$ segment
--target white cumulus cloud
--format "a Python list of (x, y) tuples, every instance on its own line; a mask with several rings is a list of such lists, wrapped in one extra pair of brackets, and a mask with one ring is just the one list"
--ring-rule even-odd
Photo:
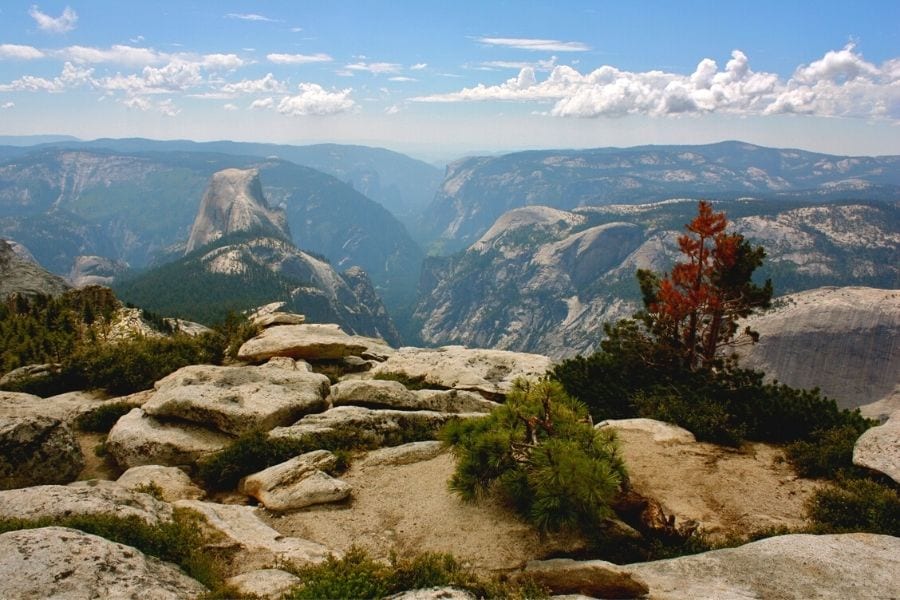
[(71, 8), (67, 5), (59, 17), (53, 17), (40, 11), (38, 5), (33, 5), (29, 11), (29, 15), (33, 18), (40, 29), (47, 32), (54, 33), (64, 33), (74, 29), (78, 20), (78, 14)]
[(239, 110), (238, 106), (232, 103), (227, 103), (223, 105), (223, 109), (227, 111), (234, 111)]
[(45, 56), (44, 52), (31, 46), (11, 44), (0, 44), (0, 59), (9, 59), (30, 60), (42, 58)]
[(0, 109), (9, 109), (15, 107), (15, 103), (10, 101), (8, 101), (0, 105)]
[(86, 69), (66, 62), (60, 75), (52, 79), (26, 75), (8, 84), (0, 84), (0, 91), (11, 92), (42, 92), (57, 93), (62, 92), (69, 88), (74, 88), (84, 86), (96, 87), (97, 83), (92, 77), (94, 69)]
[(880, 66), (865, 61), (851, 44), (840, 51), (828, 52), (822, 59), (800, 66), (787, 81), (772, 73), (756, 72), (751, 69), (748, 56), (736, 49), (723, 70), (713, 59), (703, 58), (690, 75), (655, 70), (642, 72), (624, 71), (608, 65), (584, 74), (569, 66), (555, 66), (546, 78), (539, 81), (532, 66), (522, 67), (518, 76), (496, 85), (481, 84), (455, 92), (418, 97), (411, 100), (422, 102), (514, 101), (548, 103), (550, 115), (564, 117), (594, 117), (636, 114), (659, 116), (693, 113), (719, 113), (741, 115), (756, 115), (794, 113), (830, 116), (900, 118), (900, 59), (893, 59)]
[(525, 50), (536, 51), (559, 52), (581, 52), (590, 50), (590, 46), (582, 42), (570, 41), (564, 41), (548, 39), (480, 37), (477, 41), (483, 44), (494, 46), (506, 47)]
[(274, 107), (274, 100), (270, 97), (266, 97), (268, 98), (254, 100), (249, 107), (251, 109), (266, 109)]
[(298, 87), (300, 94), (284, 97), (279, 103), (277, 109), (280, 113), (292, 116), (325, 116), (337, 114), (352, 110), (357, 105), (350, 96), (352, 90), (350, 88), (338, 91), (327, 91), (319, 85), (314, 83), (301, 83)]
[(310, 55), (296, 54), (269, 53), (266, 58), (271, 62), (277, 64), (303, 64), (329, 62), (334, 59), (329, 55), (324, 53), (318, 53)]
[(284, 93), (288, 90), (285, 84), (277, 80), (272, 73), (268, 73), (263, 78), (252, 80), (244, 80), (223, 85), (221, 91), (227, 94), (277, 93)]

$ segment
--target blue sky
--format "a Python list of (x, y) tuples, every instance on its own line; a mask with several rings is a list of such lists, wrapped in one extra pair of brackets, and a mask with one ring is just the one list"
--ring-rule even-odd
[(410, 2), (118, 2), (75, 0), (68, 2), (4, 2), (0, 8), (0, 135), (63, 133), (85, 138), (139, 136), (156, 138), (225, 139), (302, 143), (327, 141), (380, 145), (425, 157), (528, 148), (710, 142), (731, 139), (844, 154), (900, 154), (900, 1), (842, 2)]

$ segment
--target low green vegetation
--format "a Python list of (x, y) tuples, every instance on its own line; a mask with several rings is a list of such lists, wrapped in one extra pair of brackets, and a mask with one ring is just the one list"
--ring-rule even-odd
[(809, 516), (813, 523), (812, 533), (840, 533), (863, 532), (900, 536), (900, 495), (894, 482), (882, 482), (871, 478), (842, 476), (837, 479), (834, 486), (820, 490), (811, 499), (809, 505)]
[(341, 559), (330, 558), (320, 565), (293, 570), (304, 582), (285, 596), (284, 600), (320, 600), (325, 598), (333, 600), (378, 599), (409, 590), (436, 587), (450, 586), (468, 591), (478, 598), (536, 599), (549, 597), (547, 591), (526, 580), (520, 583), (501, 582), (497, 579), (486, 579), (479, 577), (451, 556), (445, 554), (425, 553), (402, 559), (392, 555), (388, 564), (374, 560), (363, 550), (353, 546)]
[(559, 383), (546, 380), (537, 383), (518, 382), (505, 403), (485, 418), (460, 421), (448, 424), (441, 433), (442, 439), (450, 445), (459, 459), (449, 486), (467, 501), (495, 490), (527, 520), (542, 530), (576, 529), (594, 531), (600, 527), (603, 519), (611, 515), (610, 505), (627, 476), (612, 433), (592, 428), (585, 406), (566, 395)]
[(108, 433), (119, 419), (133, 409), (134, 405), (124, 402), (108, 402), (91, 411), (78, 416), (75, 421), (75, 426), (82, 431), (101, 433)]
[(178, 565), (189, 575), (212, 590), (220, 589), (223, 585), (224, 569), (223, 556), (208, 549), (211, 541), (203, 532), (199, 515), (189, 510), (175, 508), (173, 521), (164, 521), (152, 526), (137, 516), (122, 517), (109, 514), (68, 516), (56, 518), (22, 519), (0, 519), (0, 533), (17, 530), (56, 526), (72, 528), (135, 548), (146, 554)]

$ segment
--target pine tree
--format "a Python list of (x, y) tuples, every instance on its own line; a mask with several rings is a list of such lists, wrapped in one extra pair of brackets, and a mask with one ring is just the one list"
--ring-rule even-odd
[[(753, 247), (739, 234), (726, 231), (728, 224), (725, 214), (713, 212), (710, 202), (700, 201), (698, 207), (698, 214), (686, 227), (687, 233), (677, 239), (684, 260), (675, 264), (671, 272), (661, 277), (650, 271), (638, 270), (638, 276), (646, 309), (641, 316), (651, 332), (662, 343), (668, 345), (681, 355), (684, 365), (692, 369), (714, 366), (718, 362), (721, 349), (738, 343), (738, 320), (749, 315), (758, 308), (768, 308), (773, 288), (769, 279), (762, 287), (752, 283), (752, 274), (762, 263), (765, 253), (762, 247)], [(759, 335), (745, 327), (741, 337), (755, 341)]]

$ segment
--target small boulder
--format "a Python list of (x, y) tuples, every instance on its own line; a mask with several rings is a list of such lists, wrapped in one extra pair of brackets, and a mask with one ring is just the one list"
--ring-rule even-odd
[(256, 514), (254, 507), (235, 505), (226, 505), (193, 500), (182, 500), (175, 503), (176, 507), (189, 509), (199, 514), (206, 525), (222, 536), (224, 540), (220, 545), (223, 549), (230, 549), (234, 551), (231, 561), (234, 568), (240, 573), (271, 567), (277, 563), (289, 563), (299, 567), (323, 563), (329, 556), (336, 554), (323, 545), (299, 538), (284, 536), (264, 523)]
[(52, 518), (59, 518), (77, 515), (111, 515), (121, 517), (135, 516), (150, 524), (172, 520), (172, 506), (160, 501), (147, 494), (131, 491), (113, 482), (100, 480), (91, 480), (70, 485), (45, 485), (4, 491), (0, 491), (0, 518), (21, 518), (25, 519)]
[(268, 328), (259, 335), (245, 342), (238, 351), (238, 359), (252, 362), (262, 362), (275, 356), (319, 360), (338, 359), (350, 355), (360, 355), (367, 347), (344, 332), (337, 324), (303, 324), (301, 325), (282, 325)]
[(797, 534), (773, 537), (736, 547), (665, 560), (625, 565), (624, 569), (646, 581), (652, 591), (652, 598), (661, 600), (743, 598), (766, 598), (786, 600), (815, 598), (825, 600), (844, 600), (850, 598), (890, 598), (900, 596), (900, 583), (897, 578), (900, 538), (883, 535), (855, 533), (838, 535), (819, 535)]
[(0, 378), (0, 388), (7, 388), (16, 386), (28, 382), (33, 385), (48, 382), (51, 378), (59, 373), (61, 368), (61, 364), (48, 363), (43, 364), (31, 364), (20, 367), (8, 372)]
[(306, 319), (304, 315), (277, 311), (251, 317), (251, 322), (261, 328), (265, 329), (273, 326), (286, 325), (299, 325), (304, 323)]
[(146, 600), (181, 600), (199, 597), (207, 592), (206, 588), (183, 573), (178, 567), (145, 555), (137, 549), (73, 529), (58, 527), (47, 527), (35, 529), (12, 531), (0, 535), (0, 598), (55, 598), (71, 600), (118, 600), (123, 599)]
[(541, 561), (529, 561), (520, 576), (528, 578), (548, 588), (552, 594), (581, 594), (588, 597), (616, 599), (641, 598), (650, 591), (646, 583), (623, 568), (615, 564), (600, 560), (578, 561), (570, 559), (552, 559)]
[(371, 451), (359, 464), (363, 467), (384, 466), (396, 466), (429, 460), (437, 456), (443, 451), (444, 447), (441, 441), (427, 441), (413, 442), (396, 446)]
[(46, 416), (0, 416), (0, 489), (10, 489), (45, 484), (68, 483), (76, 478), (84, 466), (84, 457), (71, 429), (59, 419)]
[(333, 385), (331, 389), (331, 402), (333, 406), (347, 406), (352, 405), (384, 408), (419, 409), (418, 397), (401, 383), (396, 381), (378, 380), (346, 380)]
[(266, 600), (279, 600), (289, 591), (302, 583), (301, 579), (291, 573), (278, 569), (261, 569), (237, 575), (226, 580), (226, 584), (242, 595), (262, 598)]
[(287, 461), (246, 477), (239, 482), (239, 491), (255, 498), (268, 509), (274, 511), (285, 511), (298, 509), (313, 505), (341, 501), (348, 497), (352, 490), (350, 485), (327, 474), (320, 470), (333, 467), (337, 459), (332, 453), (325, 450), (318, 450), (295, 457)]
[(323, 375), (294, 370), (248, 367), (233, 367), (202, 365), (193, 365), (179, 369), (156, 383), (156, 393), (142, 408), (150, 416), (174, 418), (215, 427), (223, 432), (236, 435), (255, 430), (267, 430), (294, 422), (304, 414), (325, 410), (329, 385), (328, 378)]
[(145, 414), (142, 409), (136, 408), (119, 419), (107, 436), (106, 447), (120, 466), (127, 468), (144, 465), (160, 465), (173, 466), (194, 464), (198, 459), (223, 449), (233, 441), (232, 437), (200, 426), (183, 423), (166, 423)]
[(634, 418), (630, 419), (611, 419), (605, 420), (596, 425), (597, 429), (609, 427), (615, 430), (623, 430), (643, 432), (650, 435), (653, 441), (660, 444), (670, 444), (674, 443), (691, 444), (697, 442), (694, 434), (683, 428), (661, 421), (644, 418)]
[(130, 468), (120, 476), (116, 483), (132, 491), (144, 491), (152, 487), (157, 488), (161, 495), (161, 499), (167, 502), (173, 502), (183, 499), (202, 499), (206, 493), (200, 488), (193, 484), (189, 476), (182, 470), (175, 467), (169, 467), (157, 465), (145, 465)]
[(410, 590), (387, 597), (387, 600), (476, 600), (477, 597), (465, 590), (447, 586), (442, 587), (435, 587)]
[(900, 410), (896, 410), (886, 422), (881, 425), (873, 427), (864, 432), (856, 442), (853, 452), (853, 461), (855, 465), (875, 470), (888, 476), (896, 482), (900, 484)]

